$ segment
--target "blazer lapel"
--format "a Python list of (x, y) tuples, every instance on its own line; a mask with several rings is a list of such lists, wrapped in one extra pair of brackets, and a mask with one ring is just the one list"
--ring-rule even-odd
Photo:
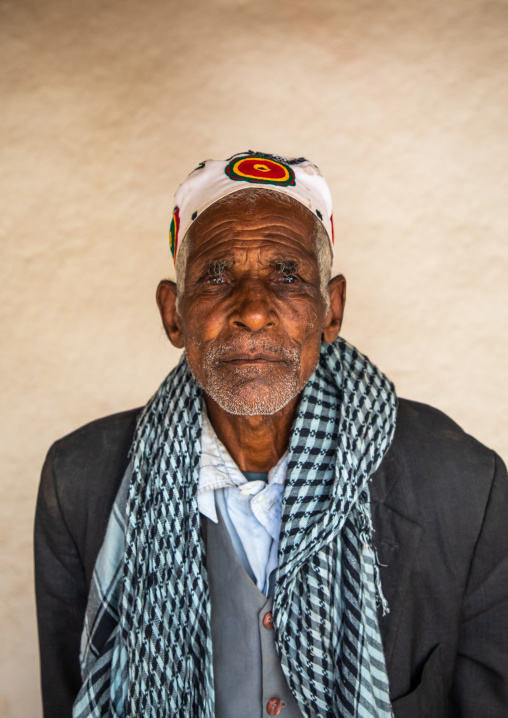
[(388, 671), (396, 639), (399, 618), (402, 612), (397, 608), (404, 604), (418, 544), (420, 540), (422, 529), (418, 524), (406, 517), (400, 507), (395, 508), (390, 505), (390, 494), (397, 482), (404, 480), (403, 471), (393, 452), (390, 448), (378, 469), (373, 475), (370, 484), (372, 515), (374, 531), (373, 542), (380, 565), (380, 573), (383, 592), (391, 611), (388, 615), (378, 617)]

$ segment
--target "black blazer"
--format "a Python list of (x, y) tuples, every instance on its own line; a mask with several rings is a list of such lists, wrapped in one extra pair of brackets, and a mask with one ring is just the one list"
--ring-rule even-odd
[[(441, 412), (421, 404), (400, 399), (395, 440), (371, 482), (374, 542), (381, 565), (382, 587), (391, 609), (380, 621), (395, 718), (506, 718), (508, 714), (508, 484), (505, 467), (496, 455), (469, 436)], [(44, 718), (68, 718), (81, 683), (79, 665), (79, 646), (88, 592), (97, 554), (103, 541), (111, 507), (128, 462), (128, 454), (139, 409), (95, 421), (55, 443), (49, 451), (43, 470), (37, 505), (35, 529), (35, 570)]]

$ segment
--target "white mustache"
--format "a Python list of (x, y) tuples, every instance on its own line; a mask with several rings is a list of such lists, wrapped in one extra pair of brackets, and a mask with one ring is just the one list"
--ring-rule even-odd
[(207, 349), (206, 354), (207, 360), (217, 363), (228, 355), (237, 353), (260, 354), (267, 354), (272, 356), (277, 359), (291, 363), (298, 362), (300, 358), (300, 353), (296, 348), (283, 346), (266, 337), (260, 338), (251, 338), (246, 342), (244, 338), (237, 337), (231, 340), (218, 346), (212, 346)]

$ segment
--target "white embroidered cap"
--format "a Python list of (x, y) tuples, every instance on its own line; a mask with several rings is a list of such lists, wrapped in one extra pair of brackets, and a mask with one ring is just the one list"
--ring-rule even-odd
[(263, 153), (249, 151), (234, 155), (226, 160), (208, 160), (201, 162), (179, 187), (175, 194), (175, 204), (169, 234), (171, 252), (175, 261), (179, 245), (179, 237), (184, 237), (192, 222), (206, 209), (220, 199), (239, 190), (261, 187), (291, 196), (310, 210), (322, 223), (328, 235), (333, 253), (334, 236), (331, 193), (325, 180), (317, 166), (304, 158), (286, 158)]

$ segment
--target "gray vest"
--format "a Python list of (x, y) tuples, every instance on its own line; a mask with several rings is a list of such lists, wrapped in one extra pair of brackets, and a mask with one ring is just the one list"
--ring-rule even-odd
[(273, 624), (271, 620), (272, 599), (266, 599), (248, 575), (236, 553), (226, 528), (219, 514), (219, 524), (203, 518), (211, 604), (211, 624), (215, 694), (215, 718), (237, 718), (242, 715), (251, 718), (262, 718), (280, 714), (281, 718), (303, 718), (283, 674), (275, 646)]

